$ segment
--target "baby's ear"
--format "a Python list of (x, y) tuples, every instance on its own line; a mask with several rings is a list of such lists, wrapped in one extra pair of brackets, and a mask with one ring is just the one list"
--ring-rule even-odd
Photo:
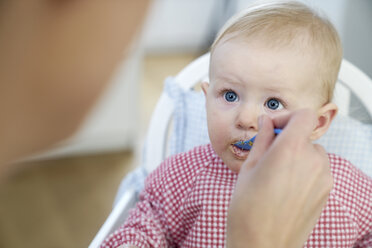
[(336, 115), (338, 110), (337, 106), (333, 103), (328, 103), (324, 105), (318, 110), (318, 123), (311, 136), (311, 140), (316, 140), (318, 139), (325, 134), (328, 129), (329, 128), (332, 121)]
[(202, 82), (201, 85), (202, 91), (203, 91), (205, 96), (207, 96), (207, 91), (209, 87), (209, 83), (207, 82)]

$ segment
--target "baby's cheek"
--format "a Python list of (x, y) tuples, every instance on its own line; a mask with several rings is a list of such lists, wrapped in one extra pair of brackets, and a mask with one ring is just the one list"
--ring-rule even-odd
[(222, 146), (226, 143), (226, 140), (228, 140), (228, 130), (230, 130), (231, 123), (228, 123), (223, 117), (225, 116), (218, 115), (214, 115), (209, 118), (208, 128), (209, 134), (210, 139), (215, 148)]
[(218, 98), (220, 99), (216, 99), (214, 107), (216, 110), (217, 111), (225, 112), (226, 111), (232, 111), (239, 106), (239, 103), (237, 102), (228, 102), (222, 98)]

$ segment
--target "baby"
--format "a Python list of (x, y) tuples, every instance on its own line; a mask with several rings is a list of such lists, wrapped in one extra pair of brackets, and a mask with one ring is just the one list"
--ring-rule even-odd
[[(318, 122), (314, 129), (310, 138), (315, 141), (326, 132), (337, 112), (337, 106), (331, 102), (334, 88), (342, 58), (342, 49), (338, 34), (330, 22), (301, 3), (289, 1), (257, 4), (231, 18), (220, 32), (211, 48), (210, 69), (209, 73), (210, 83), (203, 83), (202, 88), (205, 94), (209, 135), (211, 144), (197, 147), (188, 152), (173, 156), (165, 160), (147, 179), (139, 202), (124, 224), (104, 242), (103, 247), (225, 247), (227, 211), (241, 165), (249, 155), (249, 151), (238, 148), (234, 143), (252, 138), (258, 131), (258, 116), (264, 114), (272, 117), (304, 108), (314, 109), (318, 116)], [(329, 158), (334, 184), (327, 203), (315, 227), (303, 247), (343, 247), (372, 247), (372, 180), (347, 161), (334, 154), (329, 154)]]

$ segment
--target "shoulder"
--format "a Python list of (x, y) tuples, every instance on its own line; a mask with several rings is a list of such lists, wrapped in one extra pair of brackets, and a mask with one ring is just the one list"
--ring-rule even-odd
[(369, 176), (364, 173), (350, 162), (347, 160), (335, 154), (328, 154), (331, 170), (336, 186), (341, 186), (354, 188), (356, 186), (368, 189), (369, 193), (372, 193), (372, 180)]
[(185, 169), (185, 166), (180, 166), (183, 165), (192, 165), (192, 168), (187, 168), (190, 169), (197, 169), (201, 168), (205, 164), (211, 161), (215, 158), (215, 154), (210, 144), (205, 145), (197, 146), (186, 152), (180, 153), (172, 156), (166, 159), (164, 162), (168, 164), (172, 164), (174, 168), (175, 167), (181, 169)]
[(150, 174), (146, 181), (146, 184), (165, 184), (169, 185), (178, 184), (182, 184), (186, 185), (192, 183), (197, 174), (202, 173), (205, 168), (205, 165), (209, 164), (216, 156), (210, 144), (204, 145), (195, 147), (189, 151), (170, 156), (163, 161), (158, 167), (155, 171)]
[(347, 160), (337, 155), (333, 154), (328, 154), (331, 168), (332, 176), (333, 174), (334, 185), (331, 193), (337, 200), (341, 204), (352, 213), (364, 219), (369, 219), (372, 226), (372, 179), (351, 163)]

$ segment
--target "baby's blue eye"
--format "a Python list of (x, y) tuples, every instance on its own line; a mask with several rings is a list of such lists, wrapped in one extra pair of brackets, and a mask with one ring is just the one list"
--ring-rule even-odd
[(274, 110), (282, 109), (283, 107), (283, 106), (280, 102), (279, 100), (272, 98), (273, 99), (269, 99), (266, 103), (266, 105), (269, 109)]
[(224, 93), (224, 97), (226, 101), (230, 102), (234, 102), (237, 101), (238, 97), (236, 93), (232, 91), (228, 91)]

